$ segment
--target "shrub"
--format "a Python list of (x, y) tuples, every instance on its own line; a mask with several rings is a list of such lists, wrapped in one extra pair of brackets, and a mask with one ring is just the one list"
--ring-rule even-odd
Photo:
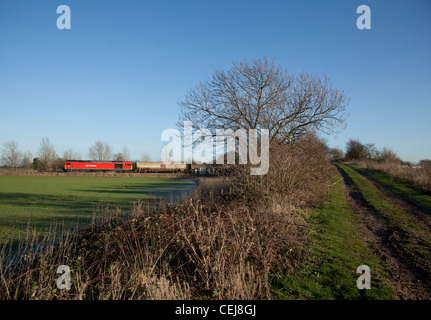
[(249, 203), (260, 203), (264, 202), (268, 205), (274, 204), (281, 207), (290, 206), (306, 206), (313, 205), (320, 201), (324, 195), (328, 192), (332, 175), (333, 169), (328, 158), (327, 149), (325, 145), (312, 134), (294, 143), (290, 144), (280, 144), (274, 141), (270, 145), (270, 166), (267, 174), (260, 176), (250, 176), (248, 167), (243, 169), (237, 176), (237, 183), (240, 193), (247, 199)]

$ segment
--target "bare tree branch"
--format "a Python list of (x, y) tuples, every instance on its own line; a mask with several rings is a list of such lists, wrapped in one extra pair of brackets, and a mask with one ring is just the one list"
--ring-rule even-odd
[(228, 71), (216, 71), (209, 80), (203, 82), (188, 91), (184, 99), (178, 102), (181, 108), (178, 126), (182, 127), (184, 121), (192, 121), (195, 130), (202, 129), (210, 129), (215, 135), (216, 129), (269, 129), (271, 140), (276, 140), (287, 143), (295, 140), (311, 132), (319, 131), (330, 134), (343, 127), (346, 115), (346, 109), (348, 102), (343, 92), (332, 87), (326, 76), (321, 78), (303, 73), (295, 77), (287, 72), (264, 59), (264, 60), (254, 60), (250, 63), (246, 62), (235, 63)]
[(112, 148), (107, 143), (103, 143), (100, 141), (96, 141), (94, 145), (90, 147), (89, 152), (89, 156), (91, 160), (104, 161), (108, 161), (112, 159)]

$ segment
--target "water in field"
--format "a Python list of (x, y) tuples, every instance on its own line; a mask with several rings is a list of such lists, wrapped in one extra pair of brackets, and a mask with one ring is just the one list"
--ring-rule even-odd
[(196, 183), (191, 180), (187, 179), (183, 179), (179, 181), (185, 183), (167, 187), (158, 187), (154, 188), (154, 191), (150, 192), (151, 195), (161, 199), (165, 201), (172, 202), (177, 202), (181, 200), (196, 188)]
[(134, 202), (143, 201), (158, 205), (160, 201), (177, 202), (196, 188), (196, 183), (188, 179), (160, 178), (95, 177), (79, 176), (0, 176), (0, 244), (11, 238), (16, 240), (25, 236), (26, 230), (29, 225), (39, 230), (47, 230), (54, 222), (70, 226), (77, 226), (84, 227), (89, 225), (99, 213), (121, 210), (122, 214), (130, 213)]

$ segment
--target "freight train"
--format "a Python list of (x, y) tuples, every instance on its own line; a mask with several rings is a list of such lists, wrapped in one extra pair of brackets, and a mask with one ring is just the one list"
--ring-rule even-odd
[(67, 172), (81, 171), (90, 172), (104, 172), (108, 171), (123, 172), (136, 172), (140, 173), (159, 172), (191, 172), (191, 165), (183, 163), (176, 163), (166, 164), (162, 162), (144, 162), (136, 161), (138, 162), (124, 161), (103, 161), (81, 160), (67, 160), (63, 169)]
[(117, 172), (155, 173), (185, 173), (206, 175), (209, 174), (213, 175), (221, 171), (221, 166), (215, 165), (210, 166), (205, 164), (199, 165), (195, 164), (175, 163), (167, 164), (163, 162), (145, 162), (139, 161), (135, 162), (127, 161), (104, 161), (82, 160), (66, 160), (64, 168), (65, 172), (106, 172), (110, 171)]

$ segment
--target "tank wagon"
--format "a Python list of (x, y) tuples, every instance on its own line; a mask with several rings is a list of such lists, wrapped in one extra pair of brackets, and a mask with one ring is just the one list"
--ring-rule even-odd
[(64, 168), (65, 172), (72, 172), (76, 171), (83, 172), (81, 171), (90, 172), (102, 172), (106, 171), (125, 172), (132, 172), (133, 166), (130, 161), (102, 161), (80, 160), (66, 160)]
[(167, 164), (163, 162), (139, 162), (139, 161), (135, 163), (135, 169), (137, 172), (141, 172), (145, 173), (150, 172), (187, 172), (191, 170), (191, 165), (184, 163), (175, 163)]

